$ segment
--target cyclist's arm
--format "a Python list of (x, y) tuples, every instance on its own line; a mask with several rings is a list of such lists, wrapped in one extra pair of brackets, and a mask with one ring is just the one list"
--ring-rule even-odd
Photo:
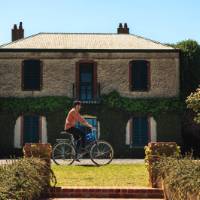
[(87, 127), (92, 128), (92, 124), (91, 126), (79, 113), (78, 118), (78, 120), (79, 122)]

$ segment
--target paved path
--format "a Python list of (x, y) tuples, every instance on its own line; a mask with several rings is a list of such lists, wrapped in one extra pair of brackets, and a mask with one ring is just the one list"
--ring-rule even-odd
[[(114, 160), (110, 163), (113, 164), (129, 164), (142, 163), (140, 164), (144, 163), (144, 159), (112, 159)], [(74, 162), (73, 165), (93, 165), (92, 161), (89, 159), (80, 159), (81, 162), (80, 163), (78, 162)], [(13, 159), (0, 159), (0, 165), (2, 164), (6, 164), (6, 163), (8, 164), (13, 162)], [(52, 162), (53, 164), (53, 161)]]
[[(144, 159), (113, 159), (111, 163), (112, 164), (131, 164), (142, 163), (140, 164), (144, 163)], [(80, 159), (80, 163), (75, 161), (73, 164), (74, 165), (94, 165), (94, 163), (89, 159)]]

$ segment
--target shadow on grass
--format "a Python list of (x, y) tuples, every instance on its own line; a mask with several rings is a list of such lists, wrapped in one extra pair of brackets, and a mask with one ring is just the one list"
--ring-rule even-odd
[(73, 166), (77, 166), (90, 167), (99, 167), (101, 166), (90, 164), (78, 164)]

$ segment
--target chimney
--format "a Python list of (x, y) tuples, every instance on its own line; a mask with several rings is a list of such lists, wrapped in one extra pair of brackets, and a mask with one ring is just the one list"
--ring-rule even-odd
[(118, 34), (129, 34), (129, 29), (127, 23), (124, 23), (124, 26), (122, 26), (122, 23), (120, 23), (118, 28), (117, 31)]
[(24, 30), (22, 24), (22, 22), (20, 22), (19, 27), (18, 29), (16, 24), (14, 24), (12, 31), (12, 41), (16, 41), (16, 40), (24, 38)]

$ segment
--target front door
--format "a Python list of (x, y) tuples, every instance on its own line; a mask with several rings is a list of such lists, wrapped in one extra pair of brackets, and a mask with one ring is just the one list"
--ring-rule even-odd
[(26, 143), (38, 143), (39, 141), (39, 116), (33, 115), (34, 116), (30, 115), (26, 115), (25, 117), (24, 115), (23, 134), (23, 141), (24, 145)]
[(80, 74), (79, 75), (80, 85), (79, 89), (81, 90), (79, 92), (80, 96), (80, 100), (86, 101), (87, 100), (92, 100), (93, 98), (93, 80), (93, 64), (91, 63), (81, 63), (79, 67), (80, 67), (80, 71), (79, 69)]

